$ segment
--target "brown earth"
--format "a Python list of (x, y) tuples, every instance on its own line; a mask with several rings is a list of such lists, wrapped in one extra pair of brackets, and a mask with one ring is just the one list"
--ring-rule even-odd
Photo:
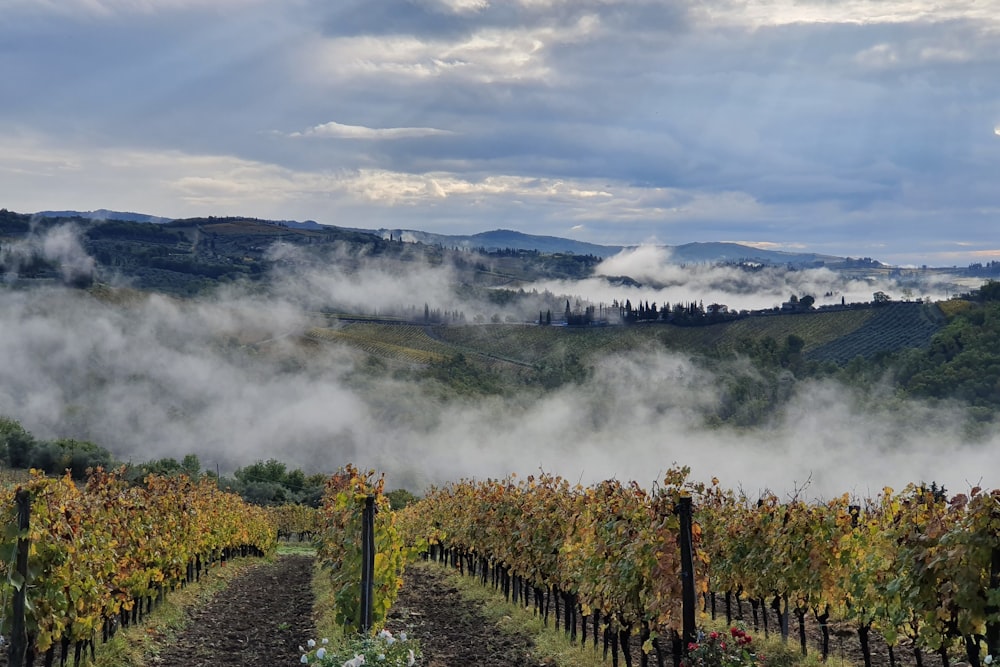
[(421, 667), (509, 667), (539, 664), (532, 657), (533, 643), (528, 637), (502, 632), (482, 614), (480, 604), (464, 600), (445, 573), (432, 568), (412, 567), (407, 570), (399, 598), (393, 606), (387, 626), (393, 633), (404, 629), (410, 636), (419, 640), (423, 656)]
[(272, 564), (261, 564), (236, 577), (226, 589), (216, 594), (208, 604), (190, 610), (189, 626), (157, 656), (150, 658), (148, 664), (163, 667), (179, 667), (214, 666), (269, 667), (298, 664), (300, 656), (298, 647), (315, 634), (312, 621), (312, 558), (305, 556), (284, 556)]
[[(208, 604), (190, 611), (190, 624), (160, 655), (149, 660), (149, 664), (161, 667), (236, 665), (248, 667), (267, 667), (298, 664), (300, 656), (299, 646), (316, 634), (311, 621), (312, 595), (310, 587), (313, 560), (307, 557), (286, 555), (275, 563), (259, 565), (233, 580), (228, 588), (215, 595)], [(423, 667), (506, 667), (538, 664), (531, 658), (532, 644), (528, 638), (503, 633), (487, 621), (476, 604), (465, 601), (443, 572), (428, 568), (409, 568), (400, 595), (392, 610), (387, 626), (394, 633), (402, 631), (419, 640), (423, 656), (419, 664)]]

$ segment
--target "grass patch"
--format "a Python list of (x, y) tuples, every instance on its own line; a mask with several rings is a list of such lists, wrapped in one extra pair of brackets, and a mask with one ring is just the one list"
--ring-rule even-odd
[(188, 610), (206, 603), (218, 592), (225, 589), (234, 578), (250, 569), (264, 564), (266, 560), (257, 558), (246, 558), (228, 561), (225, 566), (216, 566), (202, 574), (201, 581), (170, 593), (163, 604), (143, 619), (142, 623), (121, 630), (107, 643), (97, 647), (95, 667), (143, 667), (148, 664), (154, 664), (159, 655), (189, 623)]
[(316, 548), (310, 542), (295, 542), (279, 541), (277, 545), (276, 556), (307, 556), (314, 557), (316, 554)]
[(335, 594), (329, 572), (323, 569), (317, 561), (313, 572), (312, 587), (314, 598), (313, 617), (317, 635), (316, 639), (326, 638), (330, 640), (331, 644), (338, 645), (342, 644), (344, 639), (343, 629), (336, 621), (336, 610), (334, 600)]

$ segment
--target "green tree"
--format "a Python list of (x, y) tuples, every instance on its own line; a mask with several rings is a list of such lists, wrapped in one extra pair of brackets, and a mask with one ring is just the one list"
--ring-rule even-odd
[(234, 473), (236, 479), (246, 483), (253, 482), (284, 484), (286, 480), (287, 469), (286, 465), (277, 459), (272, 458), (265, 461), (258, 460), (251, 465), (237, 469)]
[(28, 468), (31, 452), (36, 443), (33, 436), (16, 420), (5, 417), (0, 417), (0, 457), (13, 468)]
[(405, 489), (395, 489), (385, 494), (386, 498), (390, 501), (390, 505), (393, 510), (398, 511), (420, 499), (419, 497)]
[(191, 453), (186, 455), (185, 455), (180, 464), (182, 469), (187, 476), (193, 480), (197, 480), (201, 475), (201, 466), (200, 461), (197, 455)]

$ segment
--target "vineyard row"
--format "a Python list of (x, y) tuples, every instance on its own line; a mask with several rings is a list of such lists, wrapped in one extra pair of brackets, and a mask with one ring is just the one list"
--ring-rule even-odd
[[(68, 476), (54, 479), (37, 475), (17, 489), (5, 489), (0, 507), (7, 508), (6, 529), (0, 542), (4, 635), (11, 639), (11, 648), (23, 647), (9, 664), (30, 665), (41, 655), (47, 667), (52, 665), (59, 646), (63, 665), (72, 647), (77, 665), (88, 647), (92, 658), (98, 636), (106, 642), (118, 628), (138, 621), (171, 590), (199, 578), (205, 568), (236, 555), (263, 555), (272, 551), (276, 543), (275, 526), (265, 510), (249, 505), (237, 495), (220, 491), (211, 479), (195, 483), (184, 477), (148, 476), (143, 486), (131, 486), (116, 472), (96, 470), (81, 489)], [(26, 498), (30, 501), (30, 522), (26, 530), (19, 530), (15, 515), (15, 497)], [(23, 629), (15, 626), (14, 601), (20, 591), (26, 596)], [(27, 557), (27, 577), (14, 566), (19, 546)], [(10, 636), (17, 628), (24, 636)]]
[(877, 497), (854, 503), (845, 495), (826, 502), (782, 501), (772, 494), (753, 499), (722, 488), (716, 479), (707, 485), (688, 482), (686, 469), (673, 469), (654, 491), (612, 480), (584, 488), (550, 475), (482, 481), (465, 481), (432, 490), (423, 500), (403, 511), (399, 524), (408, 543), (428, 545), (466, 567), (501, 578), (506, 593), (536, 606), (546, 591), (580, 615), (583, 627), (599, 623), (626, 646), (628, 637), (639, 634), (644, 644), (643, 665), (658, 636), (681, 633), (681, 580), (676, 505), (681, 497), (692, 496), (695, 508), (694, 535), (697, 589), (704, 595), (713, 590), (758, 609), (776, 608), (787, 638), (789, 617), (797, 617), (803, 651), (805, 615), (814, 615), (826, 639), (822, 649), (826, 656), (830, 624), (838, 620), (856, 628), (866, 663), (870, 665), (869, 634), (875, 629), (886, 639), (894, 665), (901, 640), (911, 640), (917, 665), (922, 667), (924, 651), (937, 651), (946, 667), (955, 651), (964, 652), (972, 666), (981, 665), (985, 652), (1000, 655), (1000, 492), (977, 489), (948, 498), (939, 488), (912, 484), (899, 493), (887, 488)]

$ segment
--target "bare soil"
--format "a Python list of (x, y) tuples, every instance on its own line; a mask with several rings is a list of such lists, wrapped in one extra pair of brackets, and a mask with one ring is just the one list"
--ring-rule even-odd
[(262, 564), (235, 578), (226, 589), (216, 594), (208, 604), (190, 610), (189, 626), (157, 656), (150, 659), (148, 664), (164, 667), (224, 666), (265, 667), (297, 664), (300, 657), (298, 647), (315, 634), (312, 619), (312, 558), (305, 556), (283, 556), (272, 564)]
[(539, 664), (532, 657), (533, 642), (524, 635), (513, 635), (499, 629), (484, 616), (479, 604), (466, 601), (444, 573), (435, 569), (414, 567), (407, 570), (399, 597), (392, 609), (387, 627), (394, 632), (404, 630), (411, 636), (419, 640), (423, 654), (422, 667), (509, 667)]

